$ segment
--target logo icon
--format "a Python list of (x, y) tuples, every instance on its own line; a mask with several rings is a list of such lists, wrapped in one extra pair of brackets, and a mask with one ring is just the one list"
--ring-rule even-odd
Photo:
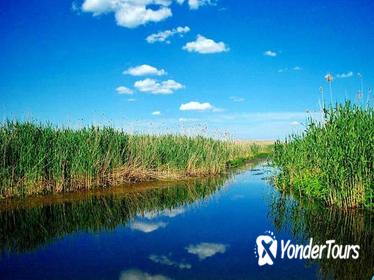
[[(336, 240), (326, 240), (324, 244), (315, 244), (313, 239), (311, 236), (309, 243), (301, 244), (294, 244), (289, 240), (279, 239), (279, 250), (278, 259), (320, 259), (324, 258), (331, 259), (358, 259), (359, 255), (360, 245), (344, 244), (346, 245), (338, 244), (337, 245)], [(273, 265), (277, 256), (278, 246), (278, 242), (273, 232), (267, 230), (263, 235), (259, 235), (256, 239), (256, 243), (254, 250), (255, 257), (258, 258), (258, 266)]]
[(258, 257), (258, 265), (261, 266), (268, 264), (269, 265), (273, 265), (276, 257), (277, 251), (277, 241), (273, 232), (269, 231), (266, 231), (264, 235), (259, 235), (256, 240), (256, 244), (255, 253), (256, 257)]

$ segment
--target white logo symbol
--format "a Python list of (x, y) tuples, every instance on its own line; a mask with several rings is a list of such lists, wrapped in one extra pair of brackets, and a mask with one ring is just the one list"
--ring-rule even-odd
[(258, 259), (258, 266), (262, 266), (266, 264), (271, 265), (273, 265), (276, 257), (277, 251), (277, 241), (273, 233), (274, 232), (266, 231), (264, 235), (261, 235), (257, 237), (256, 241), (257, 253), (255, 247), (255, 254), (257, 255)]

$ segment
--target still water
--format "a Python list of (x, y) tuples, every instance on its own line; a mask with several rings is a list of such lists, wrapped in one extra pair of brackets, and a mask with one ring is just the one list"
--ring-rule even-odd
[[(157, 280), (172, 279), (312, 279), (321, 278), (344, 279), (371, 279), (374, 273), (374, 219), (372, 214), (365, 212), (355, 212), (343, 213), (314, 203), (295, 200), (291, 197), (282, 195), (271, 186), (266, 179), (273, 171), (263, 164), (256, 167), (222, 177), (174, 183), (157, 183), (113, 188), (109, 190), (29, 199), (25, 201), (10, 201), (0, 204), (0, 279), (118, 279), (122, 280), (137, 279)], [(326, 240), (334, 239), (340, 244), (360, 244), (360, 257), (356, 260), (289, 260), (280, 258), (279, 253), (272, 266), (259, 266), (255, 252), (256, 238), (268, 230), (274, 232), (277, 240), (290, 240), (295, 244), (307, 244), (312, 236), (316, 244), (323, 244)]]

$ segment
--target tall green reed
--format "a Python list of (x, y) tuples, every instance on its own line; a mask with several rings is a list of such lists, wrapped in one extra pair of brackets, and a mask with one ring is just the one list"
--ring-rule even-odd
[(96, 186), (107, 186), (128, 181), (137, 181), (161, 178), (172, 178), (184, 176), (198, 176), (222, 173), (227, 167), (228, 162), (241, 158), (249, 158), (258, 152), (256, 148), (248, 144), (217, 140), (200, 136), (195, 137), (169, 134), (157, 136), (151, 135), (133, 135), (108, 127), (87, 127), (76, 130), (69, 128), (58, 128), (48, 124), (38, 124), (30, 122), (8, 121), (0, 125), (0, 197), (5, 197), (38, 193), (71, 191), (79, 189), (86, 189)]
[(281, 172), (276, 178), (276, 184), (286, 190), (292, 190), (299, 195), (323, 200), (329, 205), (333, 204), (343, 208), (367, 207), (372, 208), (374, 204), (374, 113), (373, 107), (356, 105), (347, 101), (343, 104), (338, 104), (334, 107), (323, 109), (323, 120), (320, 122), (310, 119), (304, 132), (300, 135), (292, 135), (283, 142), (277, 141), (274, 146), (273, 163), (279, 167)]

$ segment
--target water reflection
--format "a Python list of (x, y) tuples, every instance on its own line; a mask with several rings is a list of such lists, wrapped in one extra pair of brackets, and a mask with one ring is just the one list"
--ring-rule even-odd
[[(160, 228), (166, 227), (168, 223), (153, 221), (153, 218), (160, 216), (173, 217), (182, 214), (184, 210), (183, 206), (208, 197), (220, 188), (228, 178), (227, 176), (175, 183), (157, 183), (145, 189), (139, 186), (135, 191), (120, 189), (102, 193), (84, 194), (84, 200), (79, 193), (58, 198), (51, 199), (47, 197), (40, 201), (30, 200), (15, 202), (11, 205), (1, 205), (0, 216), (0, 252), (23, 252), (31, 250), (69, 234), (80, 231), (95, 232), (115, 229), (119, 224), (128, 225), (131, 229), (147, 233), (152, 232)], [(143, 220), (133, 220), (136, 215), (143, 216)]]
[(218, 253), (225, 253), (228, 246), (224, 244), (216, 243), (211, 243), (204, 242), (194, 245), (189, 245), (186, 249), (188, 253), (192, 254), (197, 255), (200, 260), (203, 260), (209, 257), (211, 257)]
[(371, 279), (374, 273), (374, 216), (371, 212), (355, 211), (342, 212), (341, 210), (333, 208), (327, 208), (322, 205), (308, 201), (290, 199), (290, 197), (275, 192), (269, 203), (269, 216), (273, 223), (275, 228), (279, 231), (283, 230), (292, 235), (294, 240), (305, 244), (312, 237), (315, 244), (323, 244), (328, 240), (335, 239), (337, 244), (356, 244), (360, 245), (360, 253), (359, 258), (355, 260), (351, 258), (342, 260), (327, 259), (317, 260), (311, 260), (309, 264), (316, 263), (319, 265), (318, 277), (325, 279)]
[(149, 258), (152, 262), (164, 265), (178, 267), (176, 268), (183, 269), (191, 269), (192, 265), (188, 263), (187, 263), (183, 260), (182, 262), (178, 262), (171, 259), (171, 256), (161, 255), (157, 255), (153, 254), (149, 256)]
[[(265, 180), (274, 170), (262, 164), (251, 171), (247, 171), (233, 177), (229, 176), (184, 182), (165, 182), (113, 188), (107, 191), (97, 191), (48, 197), (37, 197), (25, 200), (12, 200), (0, 205), (0, 249), (3, 254), (0, 260), (0, 274), (2, 279), (186, 279), (312, 279), (318, 276), (325, 278), (354, 279), (370, 279), (374, 271), (373, 242), (373, 216), (366, 212), (351, 212), (345, 213), (306, 201), (298, 201), (281, 194)], [(335, 239), (340, 244), (360, 244), (360, 259), (339, 261), (327, 260), (309, 262), (302, 260), (278, 260), (271, 266), (259, 267), (254, 249), (258, 235), (266, 230), (275, 231), (278, 239), (290, 240), (294, 243), (307, 243), (312, 236), (315, 243), (323, 243), (329, 239)]]
[(119, 280), (163, 280), (169, 280), (171, 279), (161, 274), (153, 275), (150, 274), (137, 269), (131, 269), (129, 270), (123, 271), (120, 275)]

